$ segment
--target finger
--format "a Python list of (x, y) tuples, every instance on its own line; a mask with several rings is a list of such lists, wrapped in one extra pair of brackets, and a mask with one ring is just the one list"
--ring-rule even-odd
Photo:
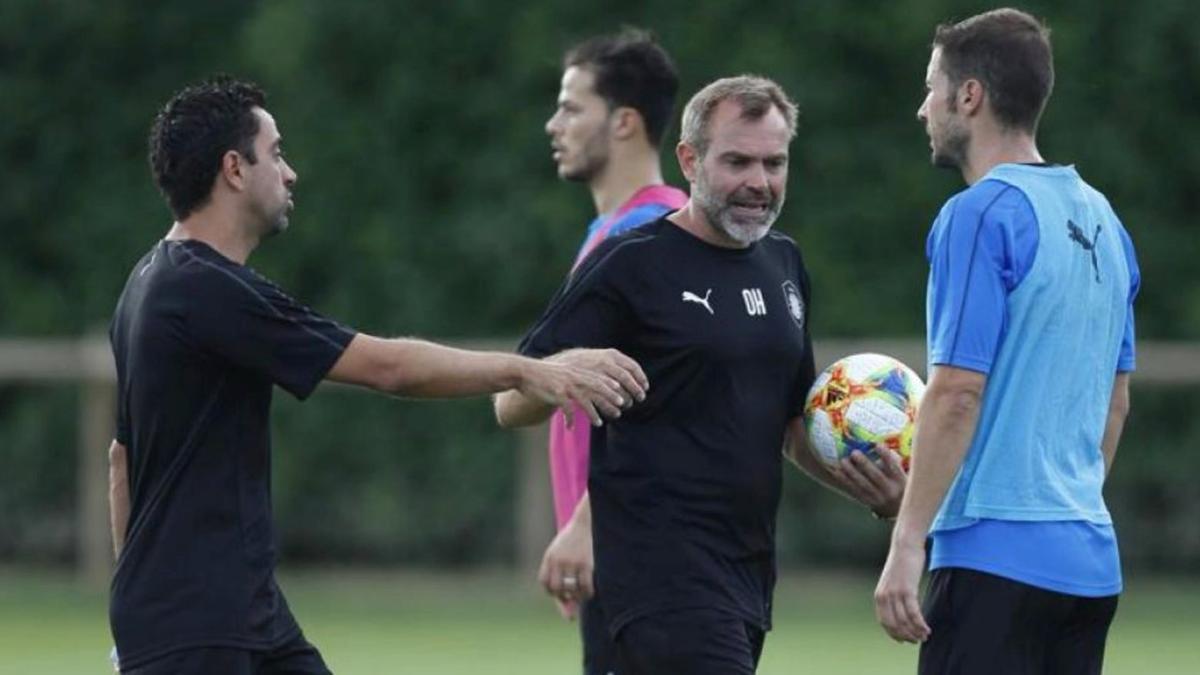
[(910, 626), (906, 615), (904, 614), (903, 607), (898, 598), (893, 595), (888, 597), (889, 610), (889, 614), (892, 618), (892, 627), (895, 639), (906, 642), (913, 642)]
[(901, 604), (906, 615), (910, 633), (914, 642), (921, 642), (927, 639), (931, 630), (924, 618), (921, 610), (920, 605), (915, 593), (906, 593), (900, 599)]
[(563, 413), (565, 428), (570, 429), (574, 428), (576, 405), (574, 400), (568, 399), (567, 401), (559, 405), (558, 408)]
[(639, 363), (632, 358), (619, 351), (615, 351), (619, 362), (624, 369), (631, 373), (643, 390), (648, 390), (650, 384), (647, 376)]
[(548, 557), (544, 557), (540, 566), (538, 574), (538, 582), (549, 594), (553, 595), (554, 591), (552, 585), (551, 565)]
[(903, 460), (899, 452), (886, 448), (879, 448), (878, 452), (881, 458), (882, 473), (889, 479), (902, 481), (906, 480), (906, 474), (903, 468)]
[(887, 484), (887, 480), (883, 472), (879, 467), (877, 463), (872, 461), (864, 452), (856, 451), (852, 453), (850, 458), (859, 473), (873, 484), (877, 486), (882, 486)]
[(592, 401), (589, 397), (580, 396), (575, 399), (575, 402), (584, 413), (592, 425), (598, 427), (603, 425), (602, 419), (595, 407)]
[(635, 360), (616, 350), (612, 350), (614, 360), (619, 367), (632, 378), (638, 389), (642, 392), (642, 396), (638, 398), (639, 401), (644, 399), (644, 396), (649, 387), (649, 383), (648, 378), (639, 364)]
[(615, 378), (610, 376), (604, 372), (598, 371), (594, 377), (585, 384), (584, 388), (594, 400), (598, 401), (602, 400), (611, 406), (620, 408), (625, 405), (626, 394), (624, 393), (622, 384)]
[(858, 451), (853, 451), (849, 457), (842, 460), (841, 465), (842, 470), (841, 476), (856, 498), (865, 503), (871, 504), (881, 499), (878, 491), (872, 482), (862, 473), (860, 461), (870, 462)]
[(591, 598), (595, 593), (593, 571), (589, 565), (580, 569), (577, 573), (579, 581), (580, 593), (580, 597), (584, 599)]
[(578, 610), (578, 603), (571, 601), (565, 601), (559, 598), (555, 598), (555, 603), (562, 618), (566, 620), (573, 620), (576, 618)]
[(623, 405), (628, 406), (637, 401), (645, 400), (645, 391), (630, 372), (615, 366), (607, 373), (618, 383), (619, 391), (623, 398)]

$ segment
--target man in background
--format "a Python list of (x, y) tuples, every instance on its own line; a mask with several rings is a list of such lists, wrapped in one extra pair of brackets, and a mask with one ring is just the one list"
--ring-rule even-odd
[[(1129, 407), (1129, 374), (1134, 368), (1133, 301), (1141, 280), (1131, 240), (1105, 197), (1082, 180), (1074, 167), (1046, 163), (1036, 146), (1037, 125), (1055, 81), (1049, 31), (1032, 16), (1012, 9), (1000, 9), (937, 28), (926, 78), (927, 95), (917, 114), (930, 138), (933, 164), (959, 171), (969, 187), (949, 200), (934, 221), (925, 250), (930, 264), (927, 313), (930, 379), (918, 416), (910, 479), (875, 596), (877, 617), (896, 640), (921, 642), (919, 672), (928, 675), (1095, 675), (1101, 672), (1106, 637), (1122, 586), (1117, 540), (1102, 493)], [(923, 613), (917, 598), (929, 535), (931, 579)]]
[[(683, 205), (688, 197), (682, 190), (664, 185), (660, 163), (661, 145), (673, 113), (679, 82), (670, 55), (645, 31), (628, 29), (616, 34), (593, 37), (567, 50), (556, 111), (545, 124), (560, 179), (587, 184), (598, 214), (589, 225), (571, 272), (605, 239), (646, 224)], [(604, 675), (615, 670), (613, 645), (598, 602), (594, 599), (592, 537), (587, 487), (590, 434), (581, 424), (569, 429), (561, 410), (550, 419), (549, 459), (558, 533), (544, 555), (538, 578), (556, 598), (565, 617), (579, 617), (585, 675)]]

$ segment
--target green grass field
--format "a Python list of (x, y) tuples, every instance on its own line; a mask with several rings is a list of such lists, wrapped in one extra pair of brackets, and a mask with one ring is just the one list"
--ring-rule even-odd
[[(434, 675), (455, 674), (573, 675), (578, 672), (575, 627), (562, 621), (528, 578), (502, 574), (446, 575), (350, 571), (284, 575), (282, 581), (293, 609), (311, 640), (319, 646), (338, 675), (386, 673)], [(874, 624), (870, 599), (872, 580), (795, 572), (785, 574), (777, 595), (776, 628), (768, 638), (760, 671), (765, 675), (808, 673), (824, 675), (897, 675), (914, 673), (915, 647), (893, 644)], [(109, 638), (103, 592), (82, 590), (63, 575), (0, 570), (0, 674), (80, 675), (105, 673)], [(1193, 675), (1200, 671), (1200, 579), (1177, 581), (1132, 579), (1110, 636), (1106, 673), (1118, 675)]]

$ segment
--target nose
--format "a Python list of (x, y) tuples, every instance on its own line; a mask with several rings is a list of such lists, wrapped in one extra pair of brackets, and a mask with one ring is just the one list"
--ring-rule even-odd
[(558, 126), (557, 121), (559, 116), (557, 111), (549, 118), (548, 118), (545, 124), (544, 129), (547, 134), (552, 137), (556, 135)]
[(289, 188), (297, 182), (298, 176), (291, 166), (285, 162), (284, 181), (285, 185), (289, 187)]
[(745, 182), (746, 187), (755, 190), (764, 191), (768, 189), (769, 185), (767, 171), (762, 163), (757, 163), (748, 172)]
[(923, 123), (926, 121), (927, 117), (926, 111), (928, 103), (928, 99), (926, 98), (919, 107), (916, 113), (917, 120)]

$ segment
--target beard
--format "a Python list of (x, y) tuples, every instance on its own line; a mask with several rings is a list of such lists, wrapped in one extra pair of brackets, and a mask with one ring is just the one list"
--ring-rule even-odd
[[(943, 125), (937, 130), (936, 135), (932, 128), (926, 130), (932, 142), (931, 161), (934, 167), (959, 170), (966, 164), (968, 146), (971, 138), (969, 130), (958, 117), (947, 117)], [(952, 98), (948, 101), (947, 110), (952, 115), (957, 112), (956, 101)]]
[(966, 129), (955, 125), (947, 128), (940, 138), (933, 143), (933, 150), (930, 158), (934, 167), (959, 170), (965, 165), (967, 157), (967, 150), (970, 140), (970, 132)]
[(288, 229), (290, 223), (289, 218), (290, 209), (287, 202), (277, 209), (269, 211), (264, 210), (260, 212), (257, 228), (262, 238), (269, 238), (282, 233)]
[[(770, 229), (781, 211), (784, 197), (767, 190), (761, 191), (742, 188), (724, 196), (715, 194), (708, 182), (704, 170), (698, 166), (692, 199), (702, 211), (711, 225), (731, 240), (743, 246), (748, 246), (762, 239)], [(741, 206), (761, 206), (762, 212), (752, 215), (737, 212)]]
[(565, 180), (573, 182), (589, 182), (604, 171), (609, 161), (609, 140), (605, 127), (603, 127), (586, 141), (580, 150), (578, 160), (574, 167), (566, 168), (559, 164), (560, 177)]

